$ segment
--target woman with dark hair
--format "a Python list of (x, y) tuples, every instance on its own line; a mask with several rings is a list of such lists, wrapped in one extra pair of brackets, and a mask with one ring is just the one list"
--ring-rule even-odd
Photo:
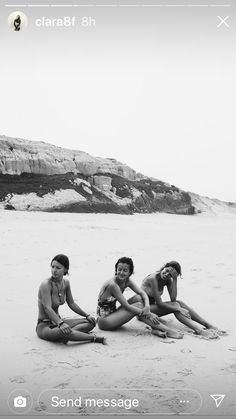
[[(138, 316), (142, 321), (152, 327), (152, 334), (162, 337), (166, 336), (166, 326), (160, 323), (156, 314), (150, 312), (150, 307), (148, 297), (145, 292), (134, 283), (130, 278), (134, 271), (134, 267), (132, 259), (126, 257), (122, 257), (115, 263), (115, 274), (112, 278), (105, 282), (100, 291), (98, 298), (98, 305), (97, 309), (98, 319), (98, 326), (103, 330), (113, 330), (118, 328), (131, 320), (134, 316)], [(127, 300), (123, 295), (124, 290), (128, 287), (134, 291), (136, 295)], [(178, 338), (180, 337), (178, 332), (173, 331), (173, 337)], [(117, 301), (121, 304), (117, 309), (116, 305)]]
[[(38, 321), (36, 329), (37, 335), (42, 339), (50, 341), (60, 342), (77, 341), (105, 343), (105, 338), (88, 333), (95, 327), (96, 322), (94, 318), (79, 307), (74, 301), (72, 294), (69, 280), (63, 277), (69, 272), (69, 260), (67, 256), (60, 253), (51, 260), (51, 277), (43, 281), (40, 285), (38, 295), (38, 309), (39, 307)], [(58, 308), (66, 302), (68, 305), (77, 315), (83, 316), (75, 319), (64, 319), (60, 317)]]
[[(190, 307), (186, 305), (183, 301), (177, 300), (177, 278), (182, 275), (181, 267), (179, 263), (175, 261), (167, 262), (159, 271), (149, 275), (143, 280), (141, 288), (145, 291), (149, 298), (150, 308), (151, 312), (156, 314), (159, 318), (172, 312), (179, 321), (191, 329), (197, 334), (207, 338), (213, 339), (219, 337), (217, 336), (226, 333), (219, 330), (204, 319)], [(161, 297), (166, 286), (170, 297), (170, 301), (163, 302)]]

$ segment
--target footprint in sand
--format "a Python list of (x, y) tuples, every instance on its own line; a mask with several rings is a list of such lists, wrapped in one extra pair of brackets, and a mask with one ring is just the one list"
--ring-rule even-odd
[(186, 376), (193, 375), (193, 374), (192, 370), (188, 369), (184, 369), (182, 370), (177, 372), (177, 374), (184, 376)]
[(176, 384), (184, 384), (184, 380), (178, 379), (173, 379), (172, 381)]
[(232, 374), (236, 374), (236, 363), (235, 363), (233, 364), (232, 364), (228, 366), (227, 367), (222, 369), (222, 371), (234, 373)]
[(68, 382), (64, 382), (62, 383), (61, 383), (55, 386), (55, 388), (58, 388), (63, 389), (67, 387), (69, 383)]
[(192, 351), (188, 348), (182, 348), (181, 351), (183, 353), (191, 353)]
[(96, 352), (98, 354), (102, 354), (101, 350), (93, 348), (93, 352)]
[(38, 372), (45, 373), (47, 370), (47, 368), (42, 367), (44, 368), (41, 367), (33, 369), (33, 372)]
[(26, 382), (26, 379), (22, 376), (18, 376), (10, 378), (10, 381), (13, 383), (21, 384)]
[(82, 364), (78, 361), (70, 363), (71, 362), (65, 362), (59, 361), (58, 364), (64, 364), (69, 366), (69, 368), (82, 368), (83, 366), (84, 365), (80, 365)]
[(24, 352), (24, 355), (41, 355), (41, 354), (40, 350), (33, 348), (29, 350), (30, 351)]

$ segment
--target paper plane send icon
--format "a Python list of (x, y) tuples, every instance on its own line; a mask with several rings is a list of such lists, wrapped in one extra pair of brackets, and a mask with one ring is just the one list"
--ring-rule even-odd
[(215, 402), (217, 408), (219, 408), (220, 405), (225, 397), (225, 395), (223, 394), (219, 395), (221, 394), (211, 394), (210, 396)]

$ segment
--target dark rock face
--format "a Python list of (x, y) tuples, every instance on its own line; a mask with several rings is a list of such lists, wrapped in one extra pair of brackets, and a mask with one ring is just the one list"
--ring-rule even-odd
[(124, 214), (162, 212), (181, 214), (195, 214), (190, 195), (174, 186), (152, 178), (145, 177), (127, 166), (111, 158), (105, 159), (91, 156), (85, 152), (63, 149), (46, 143), (23, 140), (6, 137), (0, 137), (0, 209), (35, 210), (73, 212), (88, 212), (119, 213)]
[[(93, 184), (93, 178), (84, 176), (79, 177), (73, 173), (68, 173), (64, 175), (34, 175), (30, 174), (14, 175), (4, 175), (0, 174), (0, 203), (2, 208), (7, 209), (30, 210), (40, 210), (70, 212), (94, 212), (127, 214), (140, 213), (165, 212), (179, 214), (194, 214), (194, 208), (191, 203), (190, 195), (181, 191), (174, 187), (169, 187), (162, 182), (145, 179), (146, 180), (131, 181), (113, 174), (109, 176), (110, 186), (111, 190), (107, 191), (107, 180), (105, 184), (105, 191), (102, 187), (102, 181), (108, 178), (108, 176), (101, 175), (102, 180), (99, 187)], [(69, 191), (78, 193), (78, 199), (70, 201), (50, 203), (47, 206), (48, 196), (52, 197), (57, 192)], [(99, 183), (97, 174), (95, 184)], [(33, 195), (34, 199), (30, 199)], [(42, 202), (40, 205), (40, 198)]]

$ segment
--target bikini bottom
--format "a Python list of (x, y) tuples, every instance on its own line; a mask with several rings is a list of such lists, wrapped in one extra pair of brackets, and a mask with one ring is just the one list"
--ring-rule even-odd
[(108, 316), (116, 311), (116, 301), (114, 300), (112, 301), (106, 300), (102, 302), (98, 301), (97, 312), (97, 316), (103, 318)]
[(148, 295), (149, 300), (149, 304), (152, 305), (156, 305), (156, 301), (155, 301), (154, 297)]

